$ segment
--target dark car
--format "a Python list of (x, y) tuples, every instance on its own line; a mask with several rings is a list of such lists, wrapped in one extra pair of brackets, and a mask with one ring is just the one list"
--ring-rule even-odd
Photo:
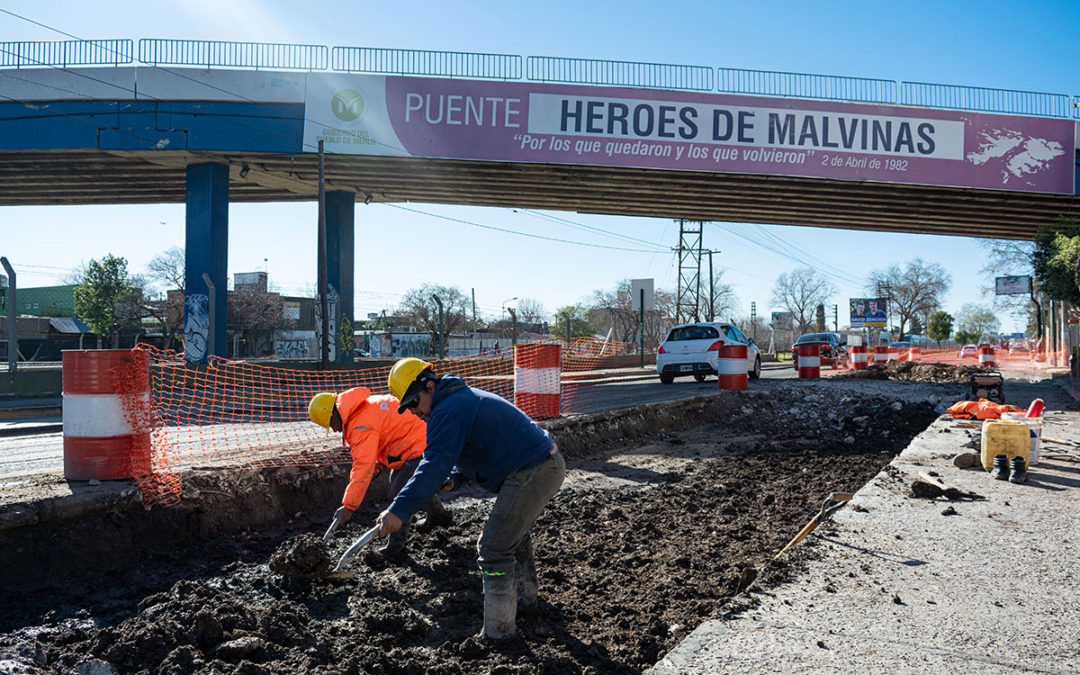
[(848, 367), (850, 358), (846, 347), (846, 343), (833, 333), (810, 333), (800, 336), (796, 341), (792, 349), (793, 367), (798, 370), (798, 347), (804, 345), (818, 345), (820, 350), (820, 366), (830, 366), (835, 369)]

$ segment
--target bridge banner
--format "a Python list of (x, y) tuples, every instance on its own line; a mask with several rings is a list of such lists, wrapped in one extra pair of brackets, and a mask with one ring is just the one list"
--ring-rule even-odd
[(660, 169), (791, 176), (1066, 194), (1074, 194), (1075, 123), (1067, 120), (871, 104), (591, 86), (323, 73), (310, 73), (306, 84), (304, 146), (313, 149), (321, 139), (330, 153)]

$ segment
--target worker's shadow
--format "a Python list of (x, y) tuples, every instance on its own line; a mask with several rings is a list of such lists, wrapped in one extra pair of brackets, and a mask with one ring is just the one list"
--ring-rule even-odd
[(927, 561), (907, 557), (882, 551), (875, 550), (850, 544), (821, 534), (813, 533), (812, 536), (822, 541), (840, 546), (893, 563), (911, 567), (926, 565)]
[(622, 671), (626, 666), (613, 658), (607, 648), (599, 641), (582, 642), (567, 626), (572, 621), (587, 624), (592, 623), (592, 617), (584, 616), (568, 617), (565, 610), (544, 600), (542, 594), (534, 608), (519, 610), (518, 615), (519, 634), (529, 643), (542, 644), (553, 637), (572, 654), (574, 660), (580, 663), (588, 663), (598, 672), (604, 673)]

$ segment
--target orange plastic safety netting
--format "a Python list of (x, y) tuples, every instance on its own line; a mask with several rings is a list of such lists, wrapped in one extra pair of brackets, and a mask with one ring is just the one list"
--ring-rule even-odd
[[(309, 466), (349, 460), (348, 449), (342, 446), (342, 436), (313, 424), (308, 418), (307, 405), (315, 393), (364, 386), (374, 394), (389, 393), (386, 384), (391, 362), (372, 368), (334, 364), (332, 369), (271, 366), (212, 357), (206, 366), (188, 366), (182, 354), (139, 344), (138, 348), (150, 356), (150, 410), (133, 409), (124, 414), (151, 427), (149, 457), (137, 476), (146, 503), (169, 505), (181, 498), (180, 471), (195, 467)], [(616, 369), (639, 365), (631, 344), (580, 337), (570, 341), (550, 340), (523, 344), (478, 355), (433, 361), (436, 373), (459, 375), (470, 385), (506, 398), (537, 419), (587, 410), (604, 397), (600, 384)], [(117, 382), (139, 377), (134, 373), (117, 372)]]

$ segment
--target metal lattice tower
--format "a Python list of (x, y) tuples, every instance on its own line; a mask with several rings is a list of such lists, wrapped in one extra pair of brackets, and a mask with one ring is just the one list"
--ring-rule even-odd
[[(690, 320), (699, 321), (701, 290), (701, 268), (703, 223), (679, 219), (680, 239), (678, 250), (679, 260), (678, 284), (676, 308), (676, 325)], [(696, 229), (691, 229), (694, 224), (698, 225)]]

